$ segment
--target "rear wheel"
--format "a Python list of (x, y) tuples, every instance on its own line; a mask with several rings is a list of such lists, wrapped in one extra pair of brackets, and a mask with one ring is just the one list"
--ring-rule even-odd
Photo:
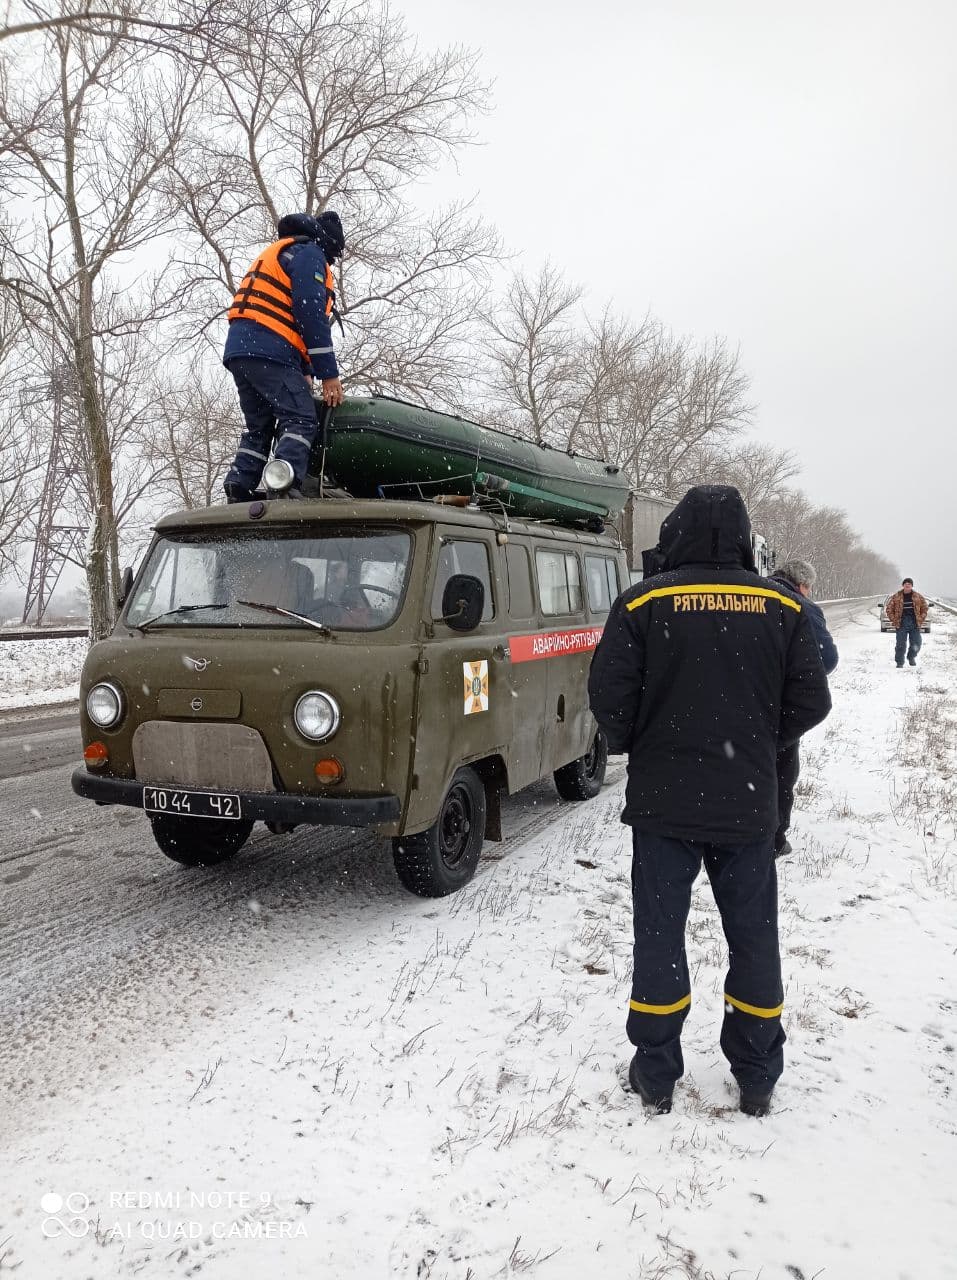
[(608, 757), (607, 741), (601, 731), (597, 731), (589, 752), (585, 755), (556, 770), (553, 775), (556, 788), (561, 798), (571, 801), (580, 801), (593, 798), (598, 795), (604, 781)]
[(216, 865), (234, 856), (247, 840), (253, 828), (253, 821), (222, 821), (215, 819), (199, 819), (168, 815), (150, 815), (153, 836), (160, 850), (171, 859), (183, 865), (193, 867)]
[(466, 767), (456, 771), (436, 821), (427, 831), (393, 839), (393, 857), (397, 873), (404, 886), (420, 897), (440, 897), (453, 893), (469, 882), (476, 869), (484, 840), (486, 821), (486, 799), (484, 785), (474, 769)]

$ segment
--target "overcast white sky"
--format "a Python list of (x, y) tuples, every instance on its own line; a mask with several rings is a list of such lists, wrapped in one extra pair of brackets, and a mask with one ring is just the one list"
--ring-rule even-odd
[(810, 0), (787, 6), (774, 0), (393, 0), (424, 46), (461, 42), (482, 51), (484, 73), (495, 81), (493, 113), (478, 125), (484, 145), (463, 155), (459, 171), (431, 187), (437, 198), (478, 192), (480, 206), (532, 270), (548, 257), (585, 282), (595, 308), (607, 301), (637, 316), (649, 309), (676, 330), (704, 338), (716, 332), (738, 344), (753, 386), (758, 434), (800, 455), (803, 486), (816, 501), (843, 506), (866, 540), (929, 591), (957, 595), (957, 452), (952, 371), (957, 323), (957, 88), (957, 4), (952, 0)]

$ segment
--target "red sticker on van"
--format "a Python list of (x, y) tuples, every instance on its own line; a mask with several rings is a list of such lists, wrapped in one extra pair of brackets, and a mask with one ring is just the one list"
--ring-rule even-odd
[(603, 628), (596, 627), (510, 637), (509, 645), (511, 660), (514, 663), (587, 652), (595, 649), (602, 635)]

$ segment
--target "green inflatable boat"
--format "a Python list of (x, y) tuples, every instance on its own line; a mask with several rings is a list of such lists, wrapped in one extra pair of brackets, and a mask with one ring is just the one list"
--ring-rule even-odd
[(324, 469), (326, 479), (357, 497), (433, 498), (441, 495), (480, 496), (503, 506), (513, 515), (597, 527), (622, 512), (630, 488), (618, 468), (600, 460), (541, 446), (461, 418), (390, 398), (350, 398), (326, 416), (310, 464), (310, 477), (315, 484)]

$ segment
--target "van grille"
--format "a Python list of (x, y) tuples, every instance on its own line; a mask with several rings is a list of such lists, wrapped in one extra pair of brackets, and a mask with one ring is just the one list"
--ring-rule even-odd
[(133, 755), (137, 780), (150, 783), (265, 792), (275, 791), (270, 757), (260, 734), (255, 730), (240, 724), (205, 723), (185, 723), (166, 721), (148, 721), (137, 727), (133, 739)]

